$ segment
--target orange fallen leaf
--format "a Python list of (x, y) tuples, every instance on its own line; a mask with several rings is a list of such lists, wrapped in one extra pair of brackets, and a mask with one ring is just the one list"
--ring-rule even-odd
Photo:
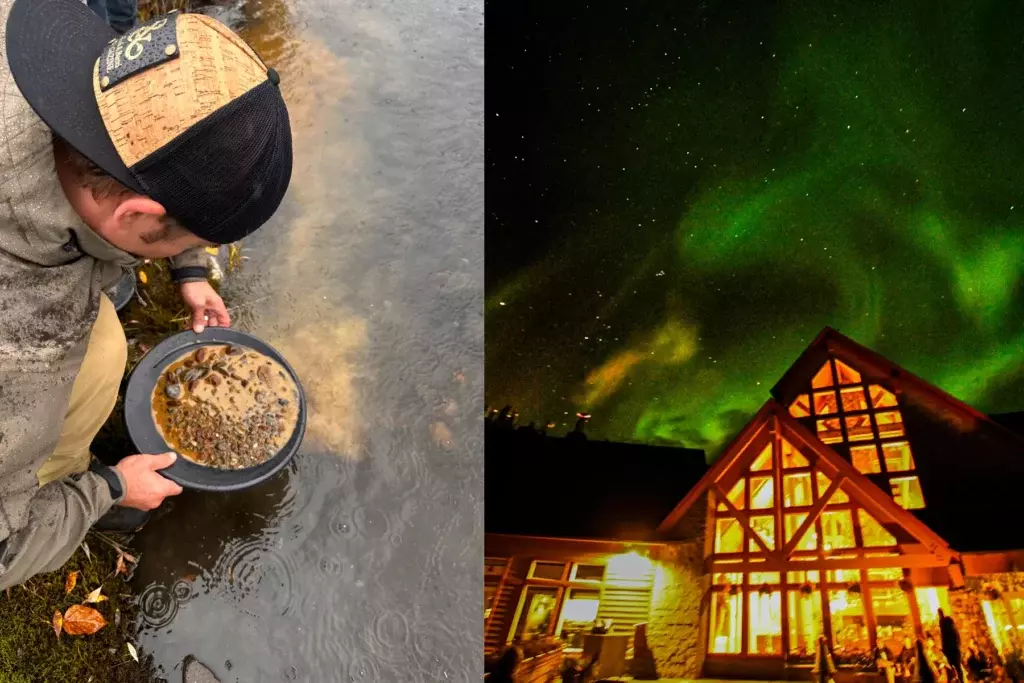
[(70, 593), (75, 587), (77, 583), (77, 579), (80, 572), (78, 571), (68, 573), (65, 584), (65, 589), (66, 595)]
[(107, 624), (103, 616), (95, 609), (82, 605), (73, 605), (67, 609), (63, 617), (64, 632), (70, 635), (90, 635), (95, 633)]
[(145, 272), (140, 270), (138, 274), (139, 281), (143, 284), (147, 284), (148, 278)]
[(63, 625), (63, 618), (61, 612), (58, 610), (54, 612), (52, 620), (52, 625), (57, 638), (59, 639), (62, 631)]
[(101, 594), (101, 587), (97, 587), (94, 591), (90, 592), (82, 604), (98, 603), (104, 601), (108, 599), (107, 597)]

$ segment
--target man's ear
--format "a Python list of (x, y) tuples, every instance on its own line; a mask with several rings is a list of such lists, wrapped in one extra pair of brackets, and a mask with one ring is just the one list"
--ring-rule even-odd
[(114, 212), (113, 217), (116, 223), (120, 226), (129, 226), (136, 215), (150, 215), (156, 218), (161, 218), (167, 213), (162, 205), (151, 198), (139, 195), (135, 195), (119, 203)]

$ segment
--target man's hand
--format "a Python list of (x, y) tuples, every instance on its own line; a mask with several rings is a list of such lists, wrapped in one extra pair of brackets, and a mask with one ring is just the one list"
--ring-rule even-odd
[(222, 299), (208, 282), (204, 281), (182, 283), (178, 288), (183, 299), (192, 311), (192, 327), (197, 334), (203, 332), (206, 326), (230, 326), (230, 316)]
[(144, 454), (128, 456), (120, 461), (114, 468), (121, 474), (125, 482), (125, 493), (120, 505), (141, 510), (151, 510), (157, 508), (166, 497), (181, 494), (182, 487), (161, 475), (158, 470), (168, 468), (177, 458), (176, 453), (170, 452), (158, 455), (148, 455)]

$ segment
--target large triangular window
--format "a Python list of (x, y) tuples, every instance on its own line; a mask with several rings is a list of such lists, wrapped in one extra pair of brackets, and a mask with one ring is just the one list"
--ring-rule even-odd
[(789, 406), (790, 415), (805, 422), (823, 443), (833, 446), (839, 452), (848, 454), (849, 460), (859, 472), (869, 475), (877, 475), (882, 485), (887, 487), (894, 500), (907, 510), (926, 507), (910, 444), (907, 438), (897, 396), (882, 385), (865, 382), (862, 374), (844, 361), (834, 358), (825, 362), (812, 377), (807, 393), (798, 395)]
[[(709, 473), (715, 519), (710, 559), (713, 574), (709, 654), (742, 654), (809, 658), (824, 624), (832, 623), (826, 637), (832, 645), (859, 655), (868, 653), (873, 642), (868, 630), (875, 629), (874, 642), (897, 641), (913, 633), (911, 598), (906, 590), (907, 568), (919, 565), (921, 554), (908, 554), (908, 545), (921, 544), (920, 530), (878, 493), (876, 486), (841, 461), (842, 457), (816, 443), (811, 435), (800, 435), (792, 423), (781, 419), (754, 430), (738, 451), (723, 453), (722, 474)], [(835, 401), (819, 399), (810, 411), (834, 409), (837, 420), (857, 415), (869, 400), (880, 402), (887, 411), (897, 410), (889, 391), (874, 391), (852, 384), (861, 377), (852, 368), (827, 365), (828, 374), (817, 377), (818, 384), (831, 383)], [(892, 472), (895, 480), (913, 478), (914, 464), (908, 443), (902, 440), (869, 441), (850, 450), (856, 469), (871, 474)], [(947, 566), (948, 560), (938, 557), (928, 559), (937, 567)], [(922, 619), (927, 606), (917, 605)]]

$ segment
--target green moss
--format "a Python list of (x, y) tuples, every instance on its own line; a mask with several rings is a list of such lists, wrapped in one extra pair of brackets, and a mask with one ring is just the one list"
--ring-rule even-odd
[[(153, 681), (155, 675), (150, 658), (139, 652), (141, 663), (136, 663), (129, 654), (125, 643), (133, 642), (133, 632), (137, 609), (136, 601), (124, 576), (115, 574), (117, 552), (98, 536), (91, 534), (86, 540), (91, 552), (91, 559), (79, 548), (61, 571), (35, 576), (24, 584), (0, 593), (0, 683), (13, 683), (45, 681), (86, 681), (90, 680), (115, 683)], [(55, 610), (65, 611), (72, 605), (82, 603), (89, 592), (99, 586), (108, 599), (93, 606), (106, 618), (107, 625), (91, 636), (55, 636), (51, 621)], [(76, 586), (69, 595), (65, 595), (65, 582), (68, 572), (81, 571)]]

